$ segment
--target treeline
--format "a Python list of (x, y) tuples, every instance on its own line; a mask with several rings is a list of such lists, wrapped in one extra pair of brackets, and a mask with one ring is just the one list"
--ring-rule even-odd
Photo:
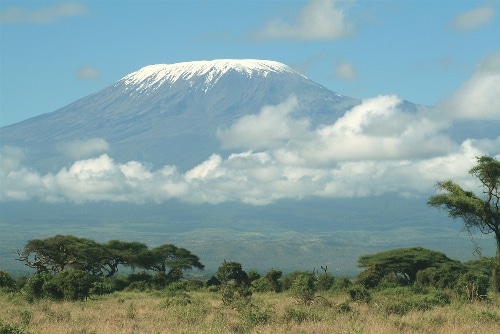
[[(494, 259), (485, 258), (464, 263), (448, 258), (445, 254), (419, 247), (396, 249), (360, 257), (358, 263), (362, 270), (355, 279), (331, 276), (326, 266), (308, 271), (296, 271), (283, 276), (282, 270), (272, 269), (262, 274), (255, 270), (245, 271), (239, 262), (224, 261), (213, 276), (207, 280), (185, 279), (184, 274), (185, 270), (205, 268), (198, 257), (186, 249), (167, 244), (150, 249), (144, 243), (113, 240), (106, 243), (98, 243), (94, 241), (69, 235), (57, 235), (51, 238), (30, 240), (16, 258), (37, 271), (32, 277), (14, 280), (8, 273), (0, 271), (0, 289), (21, 292), (31, 301), (46, 298), (57, 300), (83, 300), (93, 295), (101, 295), (123, 290), (150, 290), (171, 289), (176, 290), (205, 289), (219, 292), (225, 304), (248, 300), (254, 292), (273, 292), (278, 293), (289, 291), (298, 302), (306, 305), (321, 297), (321, 291), (347, 291), (353, 300), (369, 300), (371, 290), (402, 286), (416, 286), (452, 292), (457, 296), (470, 300), (476, 300), (486, 297), (489, 288)], [(129, 275), (118, 275), (120, 267), (132, 268)]]

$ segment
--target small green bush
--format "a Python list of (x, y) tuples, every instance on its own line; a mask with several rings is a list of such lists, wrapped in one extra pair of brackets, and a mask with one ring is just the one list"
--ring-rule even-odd
[(159, 307), (162, 308), (166, 308), (174, 306), (187, 306), (192, 303), (192, 299), (187, 293), (183, 293), (178, 295), (172, 296), (166, 299), (160, 303)]
[(269, 288), (269, 283), (267, 279), (263, 277), (260, 278), (255, 280), (251, 282), (251, 285), (252, 291), (257, 292), (267, 292), (271, 291), (270, 286)]
[(336, 310), (338, 314), (339, 313), (343, 314), (352, 312), (352, 309), (348, 302), (344, 302), (336, 306)]
[(0, 288), (2, 288), (8, 291), (14, 291), (16, 288), (16, 282), (7, 272), (0, 270)]
[(457, 295), (460, 299), (471, 301), (479, 300), (487, 294), (490, 283), (490, 279), (488, 276), (481, 274), (476, 274), (469, 272), (460, 276), (455, 286), (455, 291)]
[(30, 334), (30, 332), (16, 326), (9, 325), (7, 324), (3, 324), (0, 320), (0, 334)]
[(351, 281), (348, 277), (341, 277), (337, 279), (336, 279), (333, 284), (330, 288), (330, 291), (335, 292), (342, 292), (346, 291), (353, 285)]
[(251, 326), (263, 325), (268, 323), (272, 321), (273, 315), (272, 311), (266, 310), (261, 310), (254, 306), (244, 308), (241, 312), (244, 321)]
[(364, 286), (360, 286), (359, 285), (352, 287), (349, 291), (349, 295), (351, 300), (357, 302), (362, 302), (369, 303), (371, 300), (371, 295), (369, 291)]
[(296, 277), (292, 284), (290, 290), (298, 303), (305, 305), (311, 305), (314, 301), (314, 294), (316, 290), (315, 279), (313, 275), (305, 274), (301, 274)]
[(283, 317), (285, 322), (288, 323), (297, 323), (299, 324), (305, 321), (309, 320), (309, 316), (307, 312), (293, 308), (289, 307), (285, 309), (285, 312)]

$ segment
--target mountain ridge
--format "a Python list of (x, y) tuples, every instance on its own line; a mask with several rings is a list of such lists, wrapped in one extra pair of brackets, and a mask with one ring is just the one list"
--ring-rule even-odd
[[(3, 145), (22, 147), (27, 151), (27, 163), (42, 171), (52, 170), (70, 162), (61, 152), (61, 146), (73, 141), (100, 138), (108, 143), (114, 158), (120, 161), (140, 160), (150, 162), (157, 166), (172, 164), (184, 169), (193, 167), (221, 148), (216, 133), (218, 128), (228, 126), (237, 119), (245, 115), (258, 113), (264, 106), (280, 104), (292, 95), (302, 103), (297, 117), (308, 115), (317, 123), (331, 122), (360, 101), (331, 91), (283, 64), (272, 61), (244, 60), (217, 60), (210, 61), (187, 62), (168, 65), (150, 65), (124, 76), (113, 84), (53, 112), (34, 117), (16, 124), (1, 128), (0, 134)], [(170, 69), (175, 81), (169, 82), (167, 73), (150, 71), (154, 69)], [(199, 73), (195, 75), (178, 76), (183, 73)], [(210, 83), (210, 94), (206, 93), (207, 83)], [(210, 81), (215, 79), (214, 73), (219, 73), (216, 82)], [(186, 72), (187, 68), (195, 72)]]

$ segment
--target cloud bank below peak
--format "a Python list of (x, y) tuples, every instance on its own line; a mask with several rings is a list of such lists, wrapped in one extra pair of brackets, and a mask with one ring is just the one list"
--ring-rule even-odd
[[(256, 205), (265, 205), (281, 199), (299, 199), (307, 197), (349, 197), (374, 196), (389, 193), (418, 196), (429, 192), (437, 180), (452, 178), (472, 185), (473, 180), (467, 177), (467, 171), (475, 164), (475, 157), (485, 154), (499, 154), (500, 136), (495, 139), (469, 139), (457, 144), (441, 133), (445, 123), (435, 123), (427, 118), (428, 109), (416, 114), (400, 110), (402, 101), (395, 96), (380, 96), (364, 101), (333, 123), (311, 128), (309, 120), (293, 117), (299, 102), (293, 97), (276, 106), (266, 106), (257, 114), (243, 117), (226, 129), (217, 132), (223, 146), (235, 148), (237, 152), (225, 157), (215, 153), (203, 162), (182, 173), (174, 166), (165, 166), (154, 171), (149, 164), (138, 161), (116, 162), (106, 152), (92, 158), (80, 159), (54, 173), (41, 174), (23, 165), (21, 150), (10, 147), (1, 151), (0, 196), (1, 201), (37, 199), (48, 202), (70, 202), (79, 203), (103, 201), (136, 203), (161, 202), (173, 199), (194, 203), (219, 203), (235, 201)], [(83, 155), (108, 149), (103, 139), (94, 139), (87, 142), (70, 143), (66, 147), (77, 156), (76, 150), (81, 149)]]

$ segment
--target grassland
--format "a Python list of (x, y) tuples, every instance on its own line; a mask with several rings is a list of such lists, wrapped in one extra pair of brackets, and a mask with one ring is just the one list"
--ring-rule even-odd
[(369, 301), (354, 301), (347, 292), (322, 292), (323, 298), (316, 298), (312, 305), (299, 305), (290, 293), (254, 293), (249, 302), (223, 306), (219, 291), (210, 291), (204, 288), (193, 291), (181, 291), (117, 292), (80, 302), (53, 302), (46, 299), (29, 304), (20, 293), (0, 293), (0, 311), (1, 333), (48, 333), (52, 334), (117, 333), (298, 333), (475, 333), (487, 334), (500, 333), (500, 298), (495, 297), (488, 301), (464, 301), (442, 292), (399, 287), (373, 292)]

